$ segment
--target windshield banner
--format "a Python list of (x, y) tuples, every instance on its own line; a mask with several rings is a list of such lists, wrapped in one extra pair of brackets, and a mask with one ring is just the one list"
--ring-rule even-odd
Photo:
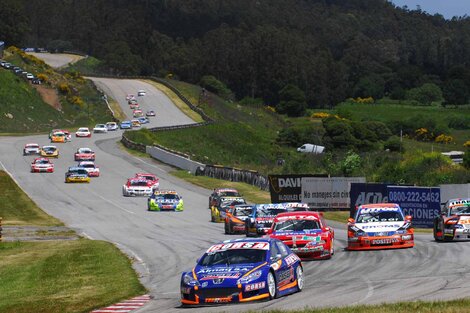
[(432, 228), (433, 224), (434, 218), (439, 215), (440, 209), (440, 187), (416, 187), (394, 186), (388, 186), (388, 202), (399, 204), (403, 211), (404, 215), (408, 215), (412, 216), (412, 222), (413, 226), (423, 228)]

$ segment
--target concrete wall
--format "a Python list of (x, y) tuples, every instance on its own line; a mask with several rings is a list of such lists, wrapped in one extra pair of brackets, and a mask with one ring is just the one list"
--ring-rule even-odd
[(441, 193), (441, 203), (445, 203), (447, 200), (457, 198), (470, 198), (470, 184), (442, 184), (444, 185), (440, 185)]
[(190, 160), (190, 159), (181, 155), (176, 154), (164, 149), (154, 146), (146, 146), (146, 153), (150, 154), (154, 158), (163, 162), (164, 163), (183, 169), (189, 171), (194, 175), (199, 167), (202, 170), (205, 166), (205, 164)]

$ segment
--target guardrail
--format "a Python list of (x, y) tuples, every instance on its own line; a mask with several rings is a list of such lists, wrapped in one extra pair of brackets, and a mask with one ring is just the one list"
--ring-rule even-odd
[(263, 190), (269, 190), (269, 182), (267, 177), (254, 170), (248, 170), (223, 166), (219, 165), (205, 165), (205, 167), (197, 170), (195, 175), (206, 176), (236, 182), (242, 182), (256, 186)]
[(3, 220), (1, 216), (0, 218), (0, 243), (2, 240), (2, 220)]

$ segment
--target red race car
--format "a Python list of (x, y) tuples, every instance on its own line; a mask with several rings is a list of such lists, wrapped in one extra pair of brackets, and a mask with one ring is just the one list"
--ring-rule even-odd
[(136, 173), (135, 176), (137, 178), (145, 179), (153, 189), (158, 189), (159, 187), (159, 179), (156, 175), (148, 173)]
[(404, 216), (403, 212), (399, 205), (394, 203), (378, 203), (376, 204), (370, 204), (362, 205), (358, 207), (354, 218), (348, 218), (348, 250), (362, 250), (379, 249), (402, 248), (410, 248), (414, 246), (414, 230), (411, 224), (412, 216)]
[(302, 212), (293, 212), (281, 213), (276, 216), (270, 230), (268, 230), (268, 236), (272, 238), (276, 238), (282, 241), (295, 253), (302, 259), (330, 259), (334, 253), (334, 230), (327, 225), (322, 213), (316, 212), (304, 211)]
[(76, 153), (74, 155), (75, 161), (94, 161), (95, 159), (95, 152), (93, 152), (90, 148), (82, 147), (83, 148), (78, 148)]
[(33, 162), (31, 164), (31, 172), (45, 172), (50, 173), (54, 172), (54, 164), (47, 158), (42, 157), (38, 158), (35, 158)]

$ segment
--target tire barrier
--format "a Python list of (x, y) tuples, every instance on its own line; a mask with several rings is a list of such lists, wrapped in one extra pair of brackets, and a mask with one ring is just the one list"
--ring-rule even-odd
[(2, 240), (2, 217), (0, 217), (0, 243)]
[(127, 148), (139, 151), (140, 152), (146, 153), (146, 145), (134, 142), (127, 138), (123, 132), (123, 134), (121, 140), (122, 144)]
[(227, 167), (219, 165), (205, 165), (205, 167), (198, 168), (195, 175), (204, 176), (236, 182), (243, 182), (258, 187), (262, 190), (269, 190), (269, 185), (268, 178), (262, 175), (256, 171)]

